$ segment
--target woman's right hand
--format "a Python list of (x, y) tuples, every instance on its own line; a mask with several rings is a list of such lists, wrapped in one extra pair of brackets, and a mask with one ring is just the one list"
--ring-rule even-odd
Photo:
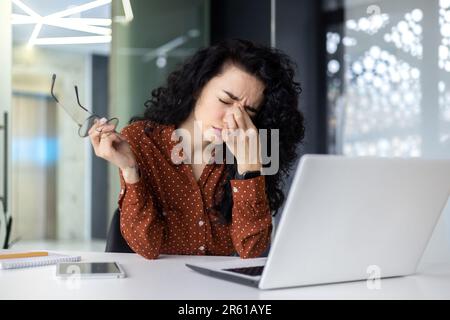
[(139, 181), (139, 174), (135, 157), (129, 144), (123, 136), (115, 131), (115, 126), (112, 124), (106, 124), (107, 118), (103, 118), (99, 120), (96, 120), (89, 132), (89, 137), (94, 149), (95, 155), (117, 166), (122, 171), (125, 181), (129, 183), (133, 183)]

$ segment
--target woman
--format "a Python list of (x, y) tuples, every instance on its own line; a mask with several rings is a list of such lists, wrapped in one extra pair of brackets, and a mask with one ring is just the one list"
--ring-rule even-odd
[[(259, 257), (269, 246), (272, 228), (272, 214), (276, 214), (283, 202), (282, 180), (288, 173), (297, 157), (297, 146), (304, 138), (303, 116), (297, 107), (301, 87), (294, 80), (294, 66), (289, 57), (276, 49), (261, 46), (245, 40), (233, 39), (200, 50), (178, 69), (170, 74), (166, 85), (153, 91), (143, 116), (134, 118), (119, 134), (102, 119), (90, 131), (90, 138), (96, 154), (118, 167), (121, 181), (119, 200), (121, 234), (135, 252), (149, 259), (157, 258), (159, 254), (218, 255), (238, 254), (242, 258)], [(256, 162), (237, 150), (250, 151), (251, 139), (244, 132), (261, 132), (261, 129), (279, 130), (279, 168), (275, 174), (265, 175), (261, 171), (268, 165), (261, 161), (261, 136), (256, 134), (257, 152)], [(231, 152), (233, 162), (217, 155), (216, 150)], [(216, 147), (209, 157), (196, 157), (212, 145)], [(275, 143), (269, 134), (268, 144)], [(186, 133), (195, 139), (184, 138)]]

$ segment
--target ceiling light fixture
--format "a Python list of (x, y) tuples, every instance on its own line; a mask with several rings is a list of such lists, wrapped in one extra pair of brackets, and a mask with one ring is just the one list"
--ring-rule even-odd
[[(28, 41), (28, 46), (39, 45), (70, 44), (82, 44), (105, 43), (111, 42), (111, 29), (112, 19), (92, 18), (73, 18), (67, 17), (73, 15), (106, 5), (110, 4), (112, 0), (96, 0), (45, 16), (41, 16), (20, 0), (13, 0), (11, 2), (27, 14), (12, 14), (12, 25), (29, 24), (36, 24)], [(94, 34), (91, 36), (67, 37), (41, 38), (38, 37), (43, 25), (48, 25), (61, 28)], [(114, 18), (114, 22), (127, 23), (133, 20), (134, 18), (130, 0), (122, 0), (122, 3), (125, 16), (118, 16)]]
[(187, 34), (175, 38), (155, 49), (147, 52), (143, 55), (142, 60), (146, 63), (156, 58), (156, 64), (159, 68), (163, 68), (166, 65), (168, 53), (172, 51), (181, 46), (190, 40), (190, 39), (199, 37), (200, 31), (196, 29), (190, 29)]
[(35, 39), (34, 43), (37, 45), (54, 45), (75, 44), (86, 44), (103, 43), (107, 43), (111, 41), (111, 36), (89, 36), (83, 37), (77, 36), (79, 37), (63, 37), (43, 38)]

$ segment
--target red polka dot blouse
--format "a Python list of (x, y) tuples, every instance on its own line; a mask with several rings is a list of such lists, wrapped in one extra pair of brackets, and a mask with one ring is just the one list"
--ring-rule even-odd
[[(121, 132), (129, 143), (139, 166), (141, 177), (138, 182), (131, 184), (125, 182), (120, 170), (121, 189), (118, 201), (120, 212), (120, 221), (121, 233), (132, 250), (148, 259), (155, 259), (160, 254), (189, 255), (231, 255), (236, 253), (242, 258), (259, 257), (269, 245), (272, 231), (272, 219), (265, 190), (265, 177), (261, 176), (245, 180), (231, 180), (233, 202), (231, 223), (224, 223), (217, 209), (213, 209), (215, 194), (221, 196), (223, 192), (220, 187), (225, 179), (225, 164), (220, 164), (213, 161), (206, 165), (198, 181), (194, 177), (191, 165), (183, 163), (174, 164), (171, 159), (172, 148), (180, 142), (171, 140), (175, 125), (163, 125), (148, 121), (137, 121), (126, 127)], [(151, 131), (147, 134), (143, 129), (150, 126)]]

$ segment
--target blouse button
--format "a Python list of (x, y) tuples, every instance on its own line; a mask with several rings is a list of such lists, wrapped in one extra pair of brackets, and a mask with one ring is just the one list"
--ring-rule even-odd
[(163, 216), (167, 216), (167, 214), (164, 210), (162, 213)]
[(204, 225), (204, 221), (202, 220), (200, 220), (198, 224), (200, 225), (198, 226), (203, 226)]
[(233, 187), (233, 192), (236, 192), (234, 193), (238, 192), (238, 189), (236, 187)]
[(205, 249), (205, 247), (203, 245), (199, 247), (199, 250), (204, 251)]

